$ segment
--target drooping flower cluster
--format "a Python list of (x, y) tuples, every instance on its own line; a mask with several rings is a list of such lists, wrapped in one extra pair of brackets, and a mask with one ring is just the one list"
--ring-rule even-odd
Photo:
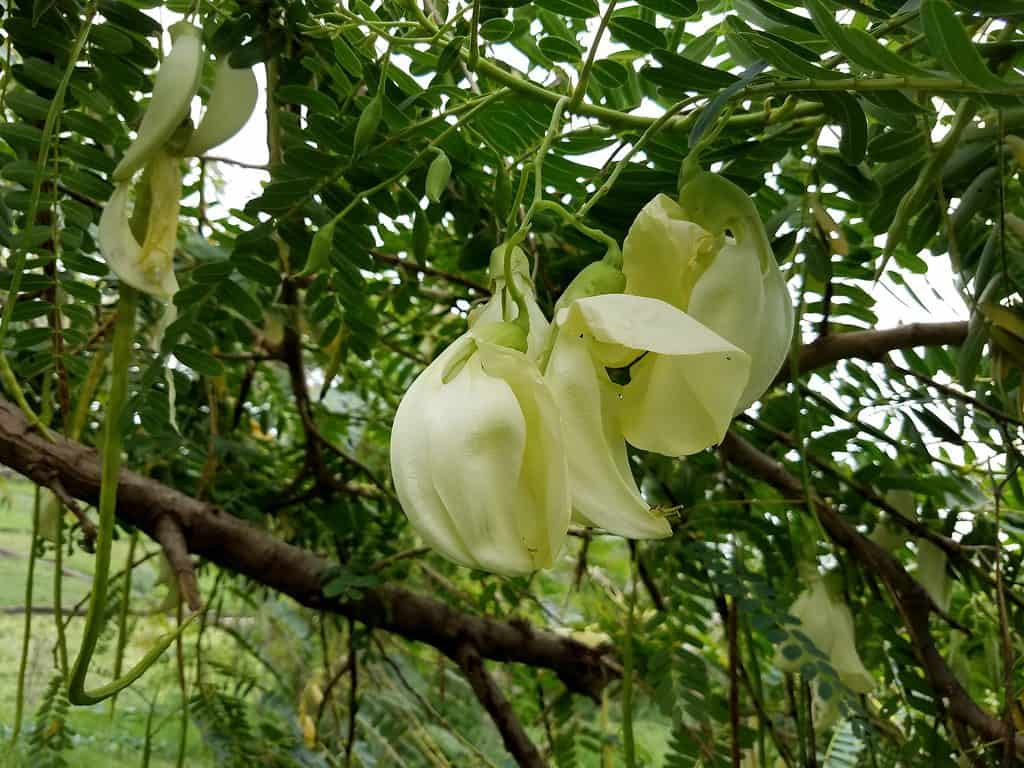
[(641, 211), (626, 238), (621, 258), (610, 257), (581, 271), (556, 304), (551, 325), (536, 302), (527, 256), (518, 247), (498, 246), (491, 258), (492, 299), (470, 315), (470, 330), (454, 342), (411, 384), (396, 413), (391, 442), (391, 464), (397, 495), (412, 526), (430, 546), (457, 563), (502, 574), (525, 574), (552, 564), (564, 542), (571, 518), (632, 539), (670, 536), (670, 523), (650, 508), (633, 477), (626, 446), (681, 457), (720, 442), (732, 417), (763, 394), (785, 359), (793, 331), (793, 308), (753, 202), (736, 185), (712, 174), (699, 174), (682, 189), (678, 202), (659, 195)]
[[(139, 126), (138, 134), (110, 176), (117, 186), (102, 213), (99, 226), (99, 247), (107, 264), (125, 284), (161, 299), (170, 299), (179, 288), (173, 269), (181, 193), (181, 158), (200, 155), (230, 138), (245, 125), (257, 102), (257, 84), (252, 69), (234, 69), (225, 58), (217, 63), (213, 86), (205, 113), (195, 131), (187, 121), (191, 102), (198, 91), (205, 59), (201, 31), (185, 21), (171, 26), (172, 49), (163, 61), (156, 76), (151, 99)], [(138, 184), (132, 182), (138, 170), (144, 171)]]

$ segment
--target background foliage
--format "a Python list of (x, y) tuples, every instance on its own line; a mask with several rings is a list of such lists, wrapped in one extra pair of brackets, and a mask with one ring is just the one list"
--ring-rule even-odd
[[(906, 631), (907, 604), (871, 564), (818, 529), (810, 499), (817, 494), (861, 534), (876, 529), (886, 491), (911, 490), (922, 526), (945, 541), (954, 585), (949, 616), (930, 615), (933, 640), (972, 700), (1009, 728), (1020, 689), (1023, 493), (1019, 478), (1024, 317), (1014, 309), (1024, 277), (1020, 153), (1006, 137), (1023, 130), (1020, 2), (813, 2), (800, 6), (769, 0), (574, 0), (185, 2), (22, 0), (4, 4), (0, 140), (0, 286), (5, 302), (2, 352), (27, 401), (54, 429), (67, 431), (75, 407), (88, 414), (80, 440), (93, 446), (104, 413), (106, 360), (119, 286), (96, 251), (96, 222), (112, 188), (107, 179), (139, 119), (163, 47), (162, 24), (191, 12), (212, 54), (265, 69), (269, 161), (261, 188), (238, 209), (219, 203), (239, 181), (235, 163), (207, 157), (187, 175), (176, 265), (178, 319), (153, 349), (159, 305), (143, 301), (126, 442), (128, 466), (333, 561), (325, 594), (346, 600), (386, 582), (433, 594), (462, 612), (520, 619), (606, 647), (613, 666), (631, 649), (635, 668), (633, 722), (641, 765), (730, 765), (737, 746), (746, 765), (995, 765), (1004, 746), (950, 714), (950, 697), (922, 667), (920, 637)], [(578, 218), (539, 213), (527, 242), (543, 307), (604, 248), (572, 226), (575, 219), (620, 240), (640, 207), (658, 192), (674, 194), (679, 165), (697, 139), (710, 139), (701, 161), (751, 192), (800, 311), (793, 369), (732, 429), (799, 479), (798, 495), (713, 450), (681, 460), (636, 454), (632, 465), (650, 501), (675, 511), (673, 538), (631, 549), (621, 540), (578, 529), (555, 569), (525, 580), (468, 572), (418, 548), (391, 490), (387, 461), (390, 423), (401, 395), (428, 361), (464, 329), (467, 310), (487, 295), (486, 259), (533, 193), (532, 163), (561, 95), (573, 96), (565, 123), (543, 160), (544, 194)], [(32, 633), (48, 649), (30, 671), (30, 705), (12, 761), (33, 765), (82, 765), (89, 738), (112, 732), (124, 765), (187, 759), (189, 765), (505, 765), (513, 762), (455, 664), (435, 648), (296, 604), (205, 560), (199, 564), (205, 619), (118, 706), (113, 726), (71, 712), (49, 658), (52, 618), (35, 616)], [(623, 686), (611, 680), (596, 701), (570, 692), (553, 671), (505, 663), (490, 669), (546, 761), (559, 766), (622, 765)], [(775, 650), (794, 628), (785, 612), (802, 587), (793, 565), (809, 530), (853, 611), (860, 655), (879, 683), (866, 697), (845, 691), (824, 659), (789, 677), (773, 668)], [(875, 328), (892, 295), (942, 321), (970, 318), (942, 342), (857, 347), (798, 377), (799, 345)], [(438, 149), (452, 161), (452, 177), (438, 202), (425, 198), (425, 174)], [(130, 606), (153, 610), (155, 568), (135, 568)], [(369, 145), (353, 151), (358, 117), (378, 97), (383, 118)], [(10, 493), (26, 555), (33, 494), (12, 480)], [(340, 215), (326, 262), (306, 264), (313, 233)], [(163, 617), (131, 621), (130, 658), (145, 648)], [(89, 569), (77, 523), (62, 554)], [(107, 643), (115, 646), (123, 589), (111, 606)], [(168, 365), (177, 391), (173, 426), (162, 371)], [(914, 574), (914, 539), (895, 555)], [(33, 541), (42, 565), (54, 557), (53, 544)], [(956, 302), (944, 302), (929, 284), (955, 287)], [(35, 600), (47, 603), (51, 582), (38, 581)], [(158, 548), (142, 536), (135, 557)]]

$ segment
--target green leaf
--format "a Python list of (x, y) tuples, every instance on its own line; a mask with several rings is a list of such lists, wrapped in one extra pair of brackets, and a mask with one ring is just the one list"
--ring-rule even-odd
[(609, 29), (613, 38), (621, 41), (636, 51), (649, 52), (655, 49), (666, 49), (667, 42), (664, 34), (652, 24), (635, 17), (623, 15), (613, 15), (609, 23)]
[(480, 26), (480, 36), (486, 40), (493, 42), (500, 42), (506, 40), (511, 37), (514, 31), (514, 25), (511, 20), (504, 18), (495, 18), (487, 21)]
[(805, 6), (810, 13), (815, 26), (835, 49), (843, 54), (853, 63), (870, 72), (910, 75), (911, 76), (924, 74), (922, 70), (912, 65), (908, 59), (887, 49), (868, 33), (856, 27), (842, 25), (837, 22), (832, 12), (825, 7), (821, 0), (807, 0)]
[(981, 88), (998, 89), (1005, 89), (1008, 85), (989, 70), (965, 29), (946, 0), (921, 0), (921, 21), (930, 50), (944, 65), (948, 71)]
[(598, 15), (599, 9), (596, 0), (535, 0), (535, 5), (560, 15), (572, 18), (587, 19)]
[(842, 79), (848, 76), (843, 73), (824, 69), (813, 64), (795, 53), (784, 45), (765, 35), (753, 33), (742, 33), (738, 36), (753, 50), (755, 54), (769, 62), (773, 67), (780, 71), (800, 78), (826, 80)]
[(622, 86), (627, 83), (629, 75), (629, 71), (624, 65), (617, 61), (610, 59), (605, 59), (595, 62), (592, 71), (592, 75), (596, 81), (605, 87), (610, 88), (617, 88)]
[(697, 9), (697, 4), (696, 0), (637, 0), (642, 7), (648, 8), (669, 17), (682, 18), (686, 18), (696, 13)]
[(699, 92), (713, 91), (728, 87), (738, 80), (736, 76), (724, 71), (705, 66), (677, 54), (664, 50), (657, 50), (652, 53), (656, 60), (661, 64), (661, 68), (644, 67), (641, 74), (647, 79), (671, 93), (678, 93), (694, 91)]
[(538, 46), (542, 53), (554, 62), (577, 62), (581, 60), (582, 56), (582, 49), (574, 42), (562, 37), (552, 35), (541, 39)]
[(218, 376), (224, 374), (224, 369), (222, 363), (206, 351), (190, 345), (178, 344), (174, 349), (173, 354), (178, 360), (201, 375), (212, 376)]
[(866, 117), (857, 99), (849, 93), (838, 91), (836, 92), (822, 92), (817, 95), (822, 101), (829, 114), (838, 120), (842, 128), (842, 133), (839, 149), (842, 156), (847, 163), (855, 165), (863, 159), (866, 153), (868, 141), (868, 129)]
[(318, 112), (333, 114), (338, 113), (338, 105), (329, 95), (310, 87), (299, 85), (285, 85), (277, 88), (275, 95), (278, 101), (282, 103), (292, 103), (303, 104)]

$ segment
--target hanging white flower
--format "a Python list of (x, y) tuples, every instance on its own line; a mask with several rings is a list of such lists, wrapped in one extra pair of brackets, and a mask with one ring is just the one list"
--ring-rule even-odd
[[(830, 593), (824, 578), (815, 574), (808, 586), (798, 597), (788, 612), (799, 620), (798, 629), (828, 658), (840, 681), (854, 692), (865, 693), (875, 688), (875, 681), (862, 662), (855, 646), (855, 631), (852, 614), (847, 604), (841, 598)], [(783, 671), (796, 672), (810, 660), (802, 646), (794, 639), (776, 655), (776, 666)], [(796, 652), (785, 649), (796, 648)]]
[(391, 436), (391, 466), (397, 495), (412, 526), (429, 546), (459, 564), (505, 575), (521, 575), (552, 565), (564, 542), (570, 518), (569, 488), (561, 422), (556, 404), (536, 365), (521, 350), (527, 346), (522, 329), (510, 323), (479, 323), (458, 339), (419, 375), (402, 399), (396, 414)]
[[(723, 432), (731, 415), (729, 409), (747, 380), (749, 356), (681, 311), (657, 299), (619, 294), (604, 294), (575, 300), (557, 314), (557, 335), (545, 375), (561, 412), (565, 431), (574, 512), (582, 521), (631, 538), (658, 538), (672, 534), (668, 521), (652, 512), (638, 490), (627, 462), (625, 441), (650, 432), (664, 431), (670, 449), (685, 448), (695, 436)], [(613, 382), (606, 369), (630, 366), (631, 381), (624, 386)], [(680, 400), (690, 403), (688, 408), (679, 408)]]
[[(623, 271), (627, 278), (626, 293), (657, 298), (675, 306), (749, 354), (752, 361), (748, 376), (735, 402), (730, 407), (729, 417), (745, 409), (768, 388), (787, 356), (793, 331), (794, 311), (785, 282), (775, 260), (762, 223), (749, 197), (731, 182), (715, 174), (701, 173), (683, 187), (679, 203), (661, 194), (646, 205), (632, 225), (623, 245)], [(653, 434), (637, 446), (665, 453), (663, 442)], [(721, 439), (724, 433), (709, 441), (693, 441), (687, 452), (697, 451)], [(689, 405), (681, 399), (678, 406), (683, 410)]]

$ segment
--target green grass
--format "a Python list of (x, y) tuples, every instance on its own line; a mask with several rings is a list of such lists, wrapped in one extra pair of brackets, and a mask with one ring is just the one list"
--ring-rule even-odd
[[(92, 707), (72, 707), (67, 724), (75, 734), (73, 748), (63, 755), (68, 764), (77, 768), (116, 768), (141, 765), (145, 728), (150, 702), (157, 700), (151, 768), (169, 768), (177, 764), (181, 701), (174, 654), (169, 652), (135, 684), (119, 696), (113, 720), (109, 701)], [(33, 727), (36, 708), (55, 672), (54, 651), (57, 634), (53, 615), (35, 614), (31, 617), (31, 640), (28, 656), (21, 737), (16, 752), (10, 753), (9, 742), (14, 723), (18, 670), (20, 665), (25, 622), (24, 612), (0, 615), (0, 768), (31, 766), (26, 740)], [(30, 544), (34, 488), (23, 481), (0, 477), (0, 608), (24, 607)], [(67, 611), (87, 595), (91, 586), (93, 556), (76, 548), (74, 555), (65, 558), (65, 575), (62, 581), (64, 606)], [(131, 637), (126, 649), (125, 668), (143, 655), (158, 637), (173, 627), (165, 615), (133, 617)], [(166, 588), (154, 587), (156, 576), (155, 560), (137, 568), (133, 576), (132, 607), (143, 610), (160, 602)], [(45, 557), (37, 559), (33, 605), (52, 607), (55, 569), (52, 546)], [(113, 626), (107, 632), (91, 667), (91, 686), (111, 677), (115, 643)], [(190, 725), (185, 765), (201, 768), (215, 764), (194, 723)], [(78, 617), (71, 620), (67, 635), (70, 657), (75, 657), (85, 619)], [(123, 568), (129, 548), (128, 538), (124, 536), (113, 544), (113, 570)], [(213, 635), (213, 654), (230, 659), (235, 650), (222, 636)], [(194, 673), (194, 628), (186, 634), (186, 664)], [(136, 549), (136, 559), (146, 550)]]

